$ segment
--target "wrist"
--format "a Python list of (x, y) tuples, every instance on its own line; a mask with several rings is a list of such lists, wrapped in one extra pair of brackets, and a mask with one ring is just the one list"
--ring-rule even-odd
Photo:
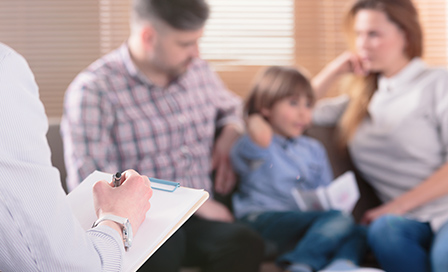
[(224, 126), (222, 133), (226, 135), (228, 139), (236, 139), (243, 134), (244, 129), (236, 125), (232, 124), (227, 124), (229, 125)]
[(328, 76), (333, 79), (335, 79), (346, 73), (347, 72), (343, 69), (343, 65), (342, 65), (338, 63), (330, 63), (325, 69), (327, 76)]
[(118, 232), (122, 240), (123, 236), (122, 231), (122, 226), (116, 222), (114, 221), (106, 220), (101, 222), (100, 222), (96, 225), (99, 226), (107, 226), (113, 229)]
[(397, 200), (396, 200), (392, 202), (388, 204), (389, 205), (391, 212), (398, 215), (402, 215), (406, 213), (409, 209), (408, 210), (404, 202)]
[(111, 214), (105, 214), (100, 217), (93, 223), (92, 228), (96, 227), (101, 224), (102, 225), (106, 225), (118, 231), (122, 237), (123, 242), (126, 250), (132, 246), (133, 236), (133, 234), (132, 227), (128, 218), (118, 216)]
[(232, 125), (226, 125), (221, 132), (215, 143), (222, 150), (227, 150), (231, 148), (236, 140), (241, 136), (240, 132), (237, 130), (236, 126)]

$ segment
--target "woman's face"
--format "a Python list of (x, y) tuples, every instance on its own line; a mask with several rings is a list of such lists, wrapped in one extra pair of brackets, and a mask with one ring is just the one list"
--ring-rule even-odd
[(377, 10), (362, 9), (356, 13), (354, 27), (355, 35), (355, 44), (357, 52), (361, 59), (363, 67), (367, 70), (373, 72), (379, 72), (388, 77), (392, 76), (401, 70), (409, 62), (409, 58), (405, 55), (406, 41), (406, 36), (403, 30), (388, 19), (385, 13)]

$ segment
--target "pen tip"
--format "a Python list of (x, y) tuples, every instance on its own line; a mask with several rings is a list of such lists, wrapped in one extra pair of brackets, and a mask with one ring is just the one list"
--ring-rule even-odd
[(116, 178), (120, 178), (121, 176), (121, 172), (116, 172), (115, 176)]

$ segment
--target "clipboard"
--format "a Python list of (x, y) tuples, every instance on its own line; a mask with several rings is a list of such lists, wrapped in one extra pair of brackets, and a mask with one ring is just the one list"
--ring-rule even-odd
[(180, 183), (179, 182), (169, 181), (153, 178), (149, 178), (149, 179), (151, 183), (151, 188), (153, 189), (160, 190), (168, 192), (173, 192), (178, 188), (180, 187)]
[[(174, 182), (150, 178), (153, 195), (150, 200), (151, 207), (146, 215), (146, 219), (141, 225), (138, 231), (134, 236), (132, 247), (124, 253), (123, 260), (123, 271), (135, 271), (189, 218), (190, 218), (197, 209), (208, 199), (209, 195), (206, 191), (184, 187), (178, 183)], [(92, 186), (99, 180), (111, 181), (112, 174), (102, 172), (98, 171), (94, 171), (77, 187), (66, 196), (68, 200), (75, 216), (79, 221), (82, 228), (86, 230), (90, 229), (92, 224), (97, 218), (94, 210)]]

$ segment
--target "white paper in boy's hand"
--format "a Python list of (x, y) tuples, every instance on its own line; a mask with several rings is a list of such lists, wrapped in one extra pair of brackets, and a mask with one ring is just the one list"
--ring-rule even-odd
[(293, 190), (292, 193), (301, 211), (320, 211), (329, 210), (331, 207), (325, 192), (326, 188), (324, 187), (319, 187), (314, 190), (304, 191), (296, 189)]
[(348, 213), (352, 212), (360, 196), (355, 177), (352, 171), (348, 171), (336, 179), (326, 187), (320, 187), (314, 190), (305, 191), (297, 189), (294, 189), (292, 193), (301, 211), (308, 211), (312, 210), (314, 211), (334, 209), (335, 210), (340, 210)]
[(350, 213), (352, 212), (356, 204), (359, 199), (360, 195), (355, 176), (353, 172), (349, 171), (340, 176), (327, 186), (327, 191), (328, 200), (332, 209), (344, 211)]

